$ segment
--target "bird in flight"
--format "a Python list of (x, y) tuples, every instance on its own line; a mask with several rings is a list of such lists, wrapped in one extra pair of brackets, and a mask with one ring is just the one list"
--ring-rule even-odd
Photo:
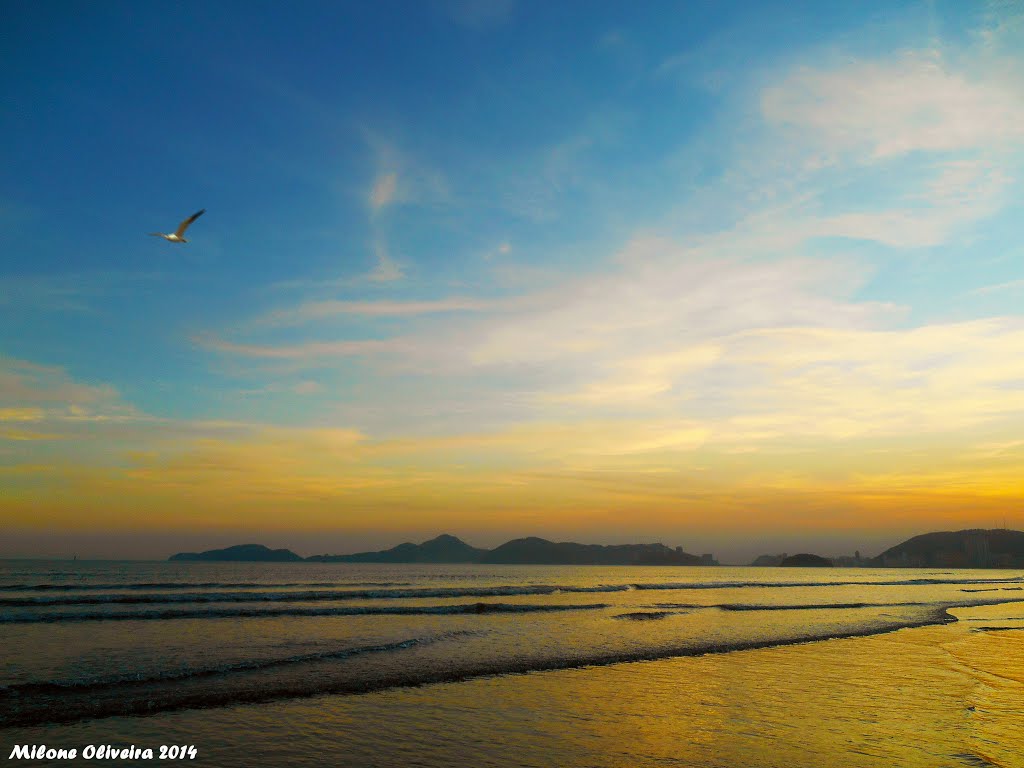
[(204, 208), (181, 222), (175, 232), (170, 234), (160, 233), (148, 233), (152, 236), (158, 236), (163, 238), (169, 242), (180, 243), (184, 243), (188, 242), (184, 237), (185, 230), (198, 218), (205, 212)]

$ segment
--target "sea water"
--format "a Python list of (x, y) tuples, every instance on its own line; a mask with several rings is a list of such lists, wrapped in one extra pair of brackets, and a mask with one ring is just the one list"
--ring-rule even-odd
[[(119, 765), (182, 759), (209, 765), (385, 765), (832, 766), (1024, 766), (1024, 572), (929, 569), (815, 569), (696, 567), (625, 567), (0, 561), (0, 732), (4, 758), (25, 745), (67, 750), (108, 747)], [(45, 757), (21, 764), (67, 763)]]

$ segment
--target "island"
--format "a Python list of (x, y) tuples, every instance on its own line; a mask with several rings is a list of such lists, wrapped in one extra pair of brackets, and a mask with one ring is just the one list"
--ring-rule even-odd
[[(420, 544), (407, 542), (385, 550), (347, 554), (322, 554), (304, 558), (288, 549), (273, 549), (257, 544), (248, 544), (196, 553), (178, 553), (169, 558), (174, 561), (394, 563), (489, 564), (528, 565), (714, 566), (719, 564), (711, 554), (695, 555), (660, 543), (603, 545), (552, 541), (534, 536), (514, 539), (490, 550), (472, 546), (452, 534), (443, 534)], [(762, 555), (753, 560), (753, 566), (819, 567), (857, 566), (890, 567), (1024, 568), (1024, 532), (1006, 529), (968, 529), (959, 531), (932, 532), (915, 536), (886, 550), (875, 558), (861, 557), (859, 550), (852, 556), (837, 556), (831, 559), (811, 553)]]
[(701, 557), (684, 552), (681, 547), (672, 549), (662, 544), (590, 545), (567, 542), (556, 543), (535, 536), (510, 541), (486, 553), (478, 562), (494, 564), (643, 565), (703, 565)]
[(801, 553), (788, 556), (781, 560), (778, 565), (782, 567), (833, 567), (833, 561), (818, 555), (806, 553)]
[(244, 545), (199, 553), (181, 553), (170, 556), (173, 561), (223, 561), (385, 563), (446, 563), (578, 565), (718, 565), (711, 554), (695, 555), (683, 551), (682, 547), (671, 548), (660, 543), (652, 544), (599, 545), (568, 542), (552, 542), (538, 537), (527, 537), (510, 541), (492, 550), (477, 548), (450, 534), (443, 534), (420, 544), (404, 543), (386, 550), (348, 554), (322, 554), (303, 558), (287, 549), (273, 550), (261, 545)]
[(271, 549), (265, 546), (257, 544), (246, 544), (229, 547), (224, 549), (212, 550), (199, 553), (180, 553), (170, 556), (169, 561), (256, 562), (302, 562), (303, 558), (290, 550), (284, 549)]
[(1024, 532), (1005, 529), (964, 529), (966, 530), (935, 532), (918, 535), (886, 550), (871, 561), (875, 567), (943, 567), (966, 568), (1024, 568)]
[(435, 538), (420, 544), (404, 543), (390, 549), (376, 552), (366, 552), (344, 555), (318, 555), (312, 556), (306, 559), (315, 562), (391, 563), (477, 563), (487, 550), (473, 547), (451, 534), (443, 534)]

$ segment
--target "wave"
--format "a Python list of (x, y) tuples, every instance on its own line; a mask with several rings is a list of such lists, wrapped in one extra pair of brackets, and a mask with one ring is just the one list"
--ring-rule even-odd
[(478, 632), (464, 630), (447, 632), (431, 636), (411, 638), (395, 642), (294, 655), (290, 656), (229, 663), (216, 666), (175, 671), (148, 676), (79, 680), (64, 682), (32, 682), (9, 685), (0, 685), (0, 702), (4, 697), (15, 698), (29, 695), (87, 693), (116, 686), (134, 687), (176, 681), (223, 676), (239, 672), (263, 670), (310, 662), (346, 659), (365, 654), (395, 651), (426, 645), (456, 638), (479, 634)]
[(916, 602), (873, 603), (856, 602), (854, 603), (830, 603), (808, 604), (720, 604), (713, 607), (728, 611), (773, 611), (796, 610), (841, 610), (871, 608), (903, 607), (928, 605), (930, 603)]
[(252, 608), (194, 609), (156, 611), (19, 613), (0, 613), (0, 623), (44, 623), (121, 620), (161, 620), (186, 619), (305, 617), (380, 615), (518, 614), (525, 613), (571, 611), (602, 609), (610, 606), (603, 603), (546, 605), (491, 603), (473, 603), (469, 604), (431, 606), (383, 606)]
[[(395, 589), (407, 584), (392, 582), (312, 583), (276, 584), (240, 583), (233, 584), (221, 583), (188, 584), (175, 582), (121, 585), (110, 584), (65, 586), (55, 585), (14, 585), (0, 588), (10, 590), (108, 590), (115, 594), (90, 596), (16, 596), (0, 597), (0, 607), (26, 607), (40, 605), (62, 605), (137, 604), (191, 602), (197, 603), (238, 602), (300, 602), (323, 601), (525, 596), (536, 595), (607, 593), (631, 591), (673, 591), (758, 588), (814, 588), (844, 586), (899, 586), (980, 584), (989, 585), (1019, 583), (1024, 577), (1014, 579), (987, 580), (983, 579), (916, 579), (889, 581), (752, 582), (744, 581), (677, 582), (599, 585), (592, 586), (552, 585), (516, 585), (485, 587), (419, 587), (407, 589)], [(175, 594), (117, 594), (123, 590), (160, 589), (184, 589), (284, 588), (290, 586), (313, 587), (390, 587), (383, 589), (308, 590), (286, 592), (270, 591), (241, 591), (186, 592)]]
[(0, 606), (13, 607), (125, 604), (251, 602), (298, 602), (435, 598), (492, 597), (547, 595), (563, 592), (576, 593), (592, 593), (624, 591), (626, 587), (577, 588), (512, 586), (507, 587), (441, 588), (420, 588), (405, 590), (369, 590), (274, 592), (196, 592), (169, 594), (118, 594), (87, 596), (0, 597)]
[(1024, 630), (1024, 627), (1020, 626), (982, 626), (980, 627), (972, 628), (972, 631), (980, 632), (1001, 631), (1020, 631)]
[[(855, 609), (947, 605), (949, 602), (898, 602), (880, 603), (858, 602), (843, 603), (777, 604), (756, 604), (734, 603), (700, 604), (671, 602), (673, 603), (658, 602), (645, 607), (656, 609), (714, 609), (737, 612), (803, 610), (848, 610)], [(1003, 600), (998, 602), (1007, 602)]]
[(354, 582), (285, 582), (279, 583), (257, 582), (148, 582), (76, 584), (46, 583), (26, 584), (28, 583), (0, 584), (0, 591), (75, 591), (79, 590), (112, 591), (151, 589), (175, 589), (262, 588), (266, 589), (294, 587), (382, 587), (409, 586), (411, 582), (402, 582), (384, 581), (380, 582), (356, 581)]
[(924, 602), (920, 601), (828, 603), (758, 604), (732, 603), (709, 604), (705, 605), (684, 603), (656, 603), (650, 607), (662, 609), (715, 609), (736, 612), (811, 610), (848, 610), (872, 608), (921, 607), (971, 607), (1024, 602), (1024, 598), (1003, 597), (1001, 598), (979, 598), (960, 601), (952, 605), (947, 601)]
[[(916, 578), (896, 580), (833, 580), (811, 581), (736, 581), (672, 582), (638, 583), (581, 588), (573, 587), (554, 587), (567, 592), (578, 591), (613, 591), (634, 590), (643, 591), (731, 589), (790, 588), (812, 588), (846, 586), (861, 586), (865, 587), (888, 586), (957, 585), (976, 585), (1018, 584), (1024, 581), (1024, 576), (1019, 577), (991, 579), (979, 578), (940, 579), (936, 578)], [(553, 589), (545, 586), (535, 589)]]
[[(299, 656), (260, 668), (223, 669), (182, 679), (104, 683), (53, 690), (34, 689), (0, 694), (0, 726), (31, 726), (116, 716), (148, 715), (169, 711), (261, 703), (312, 696), (358, 694), (400, 687), (461, 681), (484, 676), (514, 674), (778, 647), (831, 639), (875, 635), (902, 629), (957, 621), (941, 605), (912, 617), (880, 619), (843, 630), (823, 629), (775, 637), (726, 641), (696, 640), (688, 644), (644, 647), (626, 651), (597, 649), (544, 656), (543, 647), (483, 659), (442, 647), (431, 657), (430, 648), (398, 643), (347, 656), (304, 659)], [(402, 665), (395, 654), (416, 653)]]

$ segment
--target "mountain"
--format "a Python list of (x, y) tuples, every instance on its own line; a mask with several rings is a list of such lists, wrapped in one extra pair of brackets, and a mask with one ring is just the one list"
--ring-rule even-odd
[(788, 555), (785, 553), (775, 555), (764, 554), (757, 557), (757, 558), (749, 564), (754, 567), (760, 567), (779, 566)]
[(968, 530), (926, 533), (911, 538), (887, 550), (872, 560), (872, 565), (884, 567), (954, 567), (977, 568), (1024, 568), (1024, 532), (1004, 529), (966, 529)]
[[(343, 555), (316, 555), (304, 559), (309, 562), (380, 563), (452, 563), (586, 565), (717, 565), (711, 555), (696, 556), (685, 552), (679, 547), (672, 549), (662, 544), (588, 545), (568, 542), (556, 543), (535, 537), (516, 539), (490, 551), (470, 546), (453, 535), (445, 534), (420, 544), (404, 543), (387, 550)], [(261, 545), (242, 545), (200, 553), (178, 553), (169, 559), (177, 561), (275, 561), (282, 562), (303, 561), (301, 557), (287, 550), (271, 550)]]
[(224, 549), (206, 551), (199, 553), (180, 553), (170, 556), (169, 561), (220, 561), (243, 562), (296, 562), (304, 560), (300, 556), (286, 549), (280, 549), (272, 550), (262, 545), (254, 544), (232, 546)]
[(319, 555), (306, 558), (310, 561), (319, 562), (390, 563), (464, 563), (477, 562), (488, 551), (470, 546), (456, 537), (448, 534), (444, 534), (420, 544), (405, 543), (384, 551), (367, 552), (345, 555)]
[(818, 555), (806, 553), (801, 553), (785, 557), (779, 564), (779, 566), (786, 567), (833, 567), (832, 561)]
[(700, 557), (683, 552), (681, 548), (672, 549), (662, 544), (602, 545), (587, 545), (568, 542), (556, 543), (536, 537), (528, 537), (510, 541), (483, 555), (478, 562), (493, 564), (645, 565), (699, 565), (705, 562)]

